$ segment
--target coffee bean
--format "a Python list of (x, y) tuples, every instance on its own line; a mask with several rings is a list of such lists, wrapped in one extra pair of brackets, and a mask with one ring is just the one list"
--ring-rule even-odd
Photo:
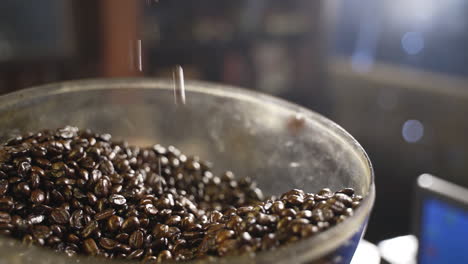
[(167, 237), (169, 233), (169, 227), (168, 225), (160, 224), (156, 224), (152, 231), (153, 236), (156, 238), (158, 238)]
[(94, 216), (94, 219), (98, 221), (106, 219), (114, 215), (115, 214), (115, 210), (111, 208), (107, 209), (106, 209), (98, 213)]
[(119, 216), (113, 215), (114, 216), (110, 216), (110, 217), (107, 221), (107, 228), (109, 231), (114, 232), (120, 229), (123, 223), (123, 218)]
[(177, 215), (174, 215), (170, 217), (169, 218), (166, 222), (167, 225), (172, 226), (179, 226), (181, 222), (181, 217)]
[(6, 224), (11, 222), (11, 218), (10, 214), (9, 214), (5, 212), (0, 212), (0, 224)]
[(89, 238), (85, 240), (84, 239), (83, 245), (84, 251), (88, 254), (94, 256), (98, 254), (99, 250), (99, 249), (96, 243), (93, 238)]
[(128, 233), (121, 233), (117, 235), (116, 234), (115, 239), (118, 241), (122, 243), (128, 243), (128, 240), (130, 236)]
[(118, 244), (118, 242), (114, 240), (107, 238), (103, 238), (105, 237), (99, 239), (99, 245), (105, 249), (109, 250), (113, 250)]
[(97, 221), (90, 221), (85, 227), (81, 233), (81, 236), (84, 238), (86, 238), (93, 234), (97, 230), (99, 226)]
[(160, 252), (157, 257), (159, 263), (160, 262), (164, 262), (172, 259), (172, 255), (170, 251), (168, 250), (164, 250)]
[(132, 248), (136, 249), (140, 248), (143, 244), (143, 237), (144, 235), (142, 231), (138, 230), (132, 233), (129, 238), (129, 244)]
[(129, 259), (138, 259), (142, 257), (144, 253), (144, 250), (142, 249), (138, 249), (133, 251), (126, 257)]
[(223, 241), (232, 237), (235, 235), (234, 231), (225, 229), (223, 230), (218, 231), (215, 238), (217, 243), (222, 243)]
[(109, 199), (112, 204), (118, 205), (122, 205), (126, 203), (126, 198), (124, 196), (117, 194), (112, 194)]
[(39, 239), (47, 239), (51, 234), (52, 236), (52, 232), (50, 228), (44, 225), (38, 225), (33, 227), (32, 234), (35, 238)]
[(60, 224), (64, 224), (68, 222), (70, 218), (70, 215), (68, 211), (67, 210), (59, 209), (54, 209), (56, 210), (52, 210), (51, 215), (52, 220), (56, 223)]
[(113, 142), (109, 134), (97, 134), (89, 130), (79, 130), (73, 127), (67, 127), (55, 130), (46, 130), (16, 138), (0, 148), (0, 234), (21, 237), (24, 242), (49, 247), (72, 256), (81, 253), (108, 258), (140, 259), (143, 263), (160, 262), (166, 260), (188, 260), (218, 256), (253, 253), (278, 247), (318, 233), (346, 220), (363, 199), (349, 187), (334, 193), (326, 187), (314, 195), (295, 188), (281, 195), (279, 199), (273, 198), (264, 201), (262, 192), (250, 177), (238, 178), (230, 171), (214, 176), (209, 162), (203, 161), (196, 156), (188, 157), (172, 145), (167, 148), (157, 145), (150, 148), (134, 147), (125, 142)]
[(7, 180), (5, 179), (1, 179), (0, 182), (0, 197), (4, 196), (8, 191), (8, 189), (9, 185)]
[(44, 215), (38, 215), (33, 214), (29, 215), (26, 219), (27, 222), (33, 225), (42, 223), (44, 221), (45, 217)]
[(11, 211), (9, 210), (13, 209), (14, 205), (13, 199), (10, 197), (3, 197), (5, 198), (0, 198), (0, 211)]
[(140, 223), (139, 220), (136, 216), (132, 216), (128, 218), (122, 223), (122, 230), (125, 232), (131, 232), (135, 230), (139, 227)]

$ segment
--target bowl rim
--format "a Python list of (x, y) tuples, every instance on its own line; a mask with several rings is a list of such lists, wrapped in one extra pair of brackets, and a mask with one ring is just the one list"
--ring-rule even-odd
[[(337, 248), (347, 240), (361, 228), (365, 228), (369, 216), (375, 200), (375, 187), (373, 166), (366, 152), (356, 139), (340, 126), (322, 115), (291, 102), (259, 92), (228, 85), (202, 81), (190, 81), (185, 82), (185, 92), (207, 93), (216, 96), (233, 98), (237, 100), (249, 101), (254, 103), (265, 104), (282, 107), (300, 114), (305, 118), (313, 121), (336, 134), (342, 140), (348, 144), (359, 157), (368, 174), (369, 186), (360, 206), (355, 210), (353, 215), (341, 223), (315, 236), (304, 239), (292, 244), (275, 249), (275, 255), (268, 252), (260, 252), (255, 255), (255, 260), (264, 263), (275, 261), (291, 262), (290, 256), (294, 256), (294, 262), (305, 262), (323, 257)], [(52, 83), (28, 88), (0, 96), (0, 111), (13, 105), (49, 96), (84, 91), (122, 89), (151, 89), (172, 90), (173, 84), (171, 80), (158, 78), (138, 77), (134, 78), (106, 78), (84, 79)], [(242, 256), (224, 258), (228, 262), (236, 263)], [(277, 258), (282, 255), (282, 259)]]

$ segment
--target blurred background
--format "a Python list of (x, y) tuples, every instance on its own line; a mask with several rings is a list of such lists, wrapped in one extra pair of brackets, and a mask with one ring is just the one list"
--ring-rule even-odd
[(99, 77), (143, 76), (156, 77), (169, 76), (175, 63), (183, 66), (186, 78), (220, 82), (244, 87), (281, 97), (316, 111), (330, 118), (348, 130), (366, 149), (375, 167), (377, 198), (366, 236), (367, 241), (375, 242), (410, 233), (414, 181), (420, 173), (428, 172), (462, 186), (468, 186), (468, 125), (466, 114), (468, 110), (468, 51), (468, 2), (459, 0), (438, 1), (434, 0), (358, 0), (336, 1), (284, 0), (192, 1), (170, 0), (84, 0), (76, 1), (48, 0), (36, 1), (4, 0), (0, 5), (0, 92), (5, 93), (35, 85), (64, 80)]

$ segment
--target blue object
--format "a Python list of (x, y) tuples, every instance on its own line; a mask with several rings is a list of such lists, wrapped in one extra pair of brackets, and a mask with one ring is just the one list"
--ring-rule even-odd
[(468, 211), (438, 199), (432, 198), (428, 198), (423, 202), (422, 219), (420, 232), (419, 255), (419, 263), (423, 264), (436, 263), (468, 263)]

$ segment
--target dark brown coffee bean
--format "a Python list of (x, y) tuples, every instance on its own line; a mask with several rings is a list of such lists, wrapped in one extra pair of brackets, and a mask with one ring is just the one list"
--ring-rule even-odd
[(131, 216), (124, 221), (122, 225), (122, 230), (125, 232), (131, 232), (139, 228), (140, 223), (138, 217), (134, 216)]
[(45, 175), (45, 174), (44, 170), (40, 167), (36, 166), (32, 166), (31, 169), (31, 175), (36, 175), (40, 177), (44, 177)]
[(109, 193), (110, 185), (110, 181), (109, 181), (106, 179), (99, 179), (94, 189), (94, 193), (99, 197), (104, 197), (108, 195)]
[(304, 201), (302, 197), (303, 196), (295, 195), (289, 195), (285, 197), (286, 202), (291, 205), (296, 206), (297, 206), (301, 205)]
[(130, 253), (131, 251), (131, 247), (129, 245), (123, 244), (118, 244), (115, 249), (118, 251), (122, 252), (126, 254)]
[(233, 251), (238, 247), (238, 241), (234, 239), (229, 239), (224, 241), (218, 246), (218, 247), (217, 251), (219, 255), (220, 256), (224, 256)]
[(9, 223), (11, 222), (11, 218), (10, 214), (9, 214), (5, 212), (0, 212), (0, 224)]
[(244, 206), (246, 207), (241, 207), (237, 209), (237, 213), (241, 216), (247, 215), (246, 214), (254, 211), (254, 210), (253, 206)]
[(215, 211), (210, 212), (208, 216), (209, 217), (209, 221), (213, 223), (218, 222), (223, 216), (224, 215), (220, 212), (215, 210)]
[(107, 229), (112, 232), (114, 232), (120, 229), (123, 223), (123, 218), (119, 216), (113, 215), (107, 221)]
[(316, 224), (319, 230), (321, 231), (326, 229), (330, 227), (330, 224), (327, 222), (319, 222)]
[(64, 224), (68, 222), (70, 218), (70, 215), (68, 211), (67, 210), (59, 209), (54, 209), (56, 210), (52, 210), (51, 215), (52, 220), (56, 223), (60, 224)]
[(63, 230), (61, 226), (59, 225), (52, 225), (50, 228), (53, 234), (54, 235), (61, 238), (63, 235)]
[(304, 211), (300, 211), (296, 216), (298, 218), (303, 218), (308, 219), (312, 217), (312, 211), (308, 210), (302, 210)]
[(112, 194), (109, 199), (109, 201), (113, 204), (118, 205), (122, 205), (126, 203), (126, 198), (124, 196), (117, 194)]
[(168, 225), (160, 224), (156, 224), (152, 231), (152, 235), (156, 238), (159, 238), (168, 237), (169, 233), (169, 227)]
[(71, 243), (79, 243), (81, 239), (76, 235), (74, 234), (68, 234), (67, 238), (66, 240)]
[(284, 203), (281, 201), (275, 201), (273, 204), (271, 209), (273, 213), (278, 214), (280, 214), (285, 208)]
[(158, 145), (150, 149), (129, 146), (127, 142), (112, 142), (109, 134), (96, 134), (89, 130), (80, 130), (70, 127), (33, 133), (9, 141), (10, 146), (0, 147), (0, 234), (20, 234), (25, 242), (47, 246), (70, 255), (82, 253), (108, 258), (126, 258), (160, 262), (166, 259), (187, 260), (253, 252), (274, 248), (315, 234), (345, 220), (359, 204), (362, 198), (351, 189), (343, 189), (333, 194), (327, 187), (316, 194), (305, 193), (301, 190), (293, 189), (281, 195), (281, 199), (272, 198), (263, 202), (263, 194), (250, 177), (237, 179), (231, 171), (217, 176), (210, 171), (211, 165), (197, 157), (187, 157), (172, 145), (166, 149)]
[(144, 253), (144, 250), (142, 249), (138, 249), (133, 251), (126, 257), (129, 259), (138, 259), (142, 257)]
[(217, 243), (222, 243), (224, 240), (232, 238), (235, 234), (234, 231), (225, 229), (218, 231), (215, 238)]
[(100, 212), (95, 215), (94, 219), (98, 221), (106, 219), (114, 215), (115, 214), (115, 210), (110, 208), (111, 209), (106, 209)]
[(47, 239), (51, 234), (52, 236), (52, 232), (49, 227), (48, 227), (44, 225), (38, 225), (33, 227), (32, 234), (35, 238), (39, 239), (39, 238), (43, 239)]
[(137, 249), (142, 247), (144, 240), (143, 242), (143, 237), (144, 235), (142, 231), (138, 230), (132, 233), (129, 238), (129, 244), (132, 248)]
[(283, 210), (278, 214), (282, 217), (287, 217), (287, 216), (291, 217), (295, 217), (296, 215), (296, 211), (294, 209), (290, 208), (287, 208)]
[(3, 197), (8, 191), (8, 189), (9, 185), (7, 180), (5, 179), (1, 179), (0, 182), (0, 197)]
[(130, 236), (128, 233), (121, 233), (117, 235), (116, 234), (115, 239), (121, 243), (128, 243), (128, 240)]
[(55, 236), (51, 236), (46, 240), (46, 244), (50, 246), (53, 246), (62, 242), (62, 241), (59, 237)]
[(103, 174), (108, 175), (110, 175), (114, 173), (114, 167), (111, 161), (107, 160), (102, 160), (99, 165), (99, 169), (101, 170)]
[(93, 234), (95, 232), (96, 232), (99, 226), (97, 221), (90, 221), (85, 227), (81, 233), (81, 236), (84, 238), (86, 238)]
[(291, 221), (292, 221), (292, 217), (288, 217), (290, 216), (286, 217), (285, 217), (280, 220), (279, 221), (277, 225), (277, 229), (280, 230), (286, 229)]
[(165, 224), (171, 226), (179, 226), (181, 222), (181, 217), (177, 215), (174, 215), (170, 217), (169, 218), (166, 222)]
[(114, 240), (107, 238), (102, 237), (99, 241), (99, 245), (105, 249), (109, 250), (113, 250), (118, 244), (118, 242)]
[(355, 193), (354, 189), (350, 188), (346, 188), (342, 189), (336, 193), (342, 193), (350, 197), (352, 197)]
[(353, 199), (348, 195), (344, 193), (338, 192), (339, 193), (335, 193), (334, 198), (338, 201), (342, 202), (345, 206), (350, 207), (352, 205)]
[(20, 177), (24, 177), (28, 176), (28, 175), (31, 170), (31, 164), (28, 162), (24, 161), (20, 163), (18, 167), (18, 174)]
[(33, 225), (42, 223), (45, 220), (45, 216), (43, 215), (38, 215), (33, 214), (29, 215), (26, 219), (27, 222)]
[(211, 234), (215, 233), (224, 228), (225, 228), (225, 224), (217, 223), (213, 223), (209, 225), (206, 228), (206, 230), (207, 234)]
[(85, 240), (84, 240), (83, 244), (83, 248), (86, 253), (93, 256), (97, 255), (99, 251), (99, 249), (96, 243), (93, 238), (89, 238)]
[(265, 234), (262, 238), (261, 246), (262, 250), (266, 250), (274, 248), (278, 246), (279, 244), (279, 242), (276, 237), (275, 234), (271, 233), (267, 234)]
[(160, 262), (164, 262), (172, 259), (172, 255), (170, 251), (168, 250), (164, 250), (160, 252), (157, 257), (159, 263)]
[(301, 237), (309, 237), (318, 233), (319, 231), (319, 230), (316, 226), (312, 225), (307, 225), (303, 226), (300, 232)]
[(9, 210), (13, 209), (14, 205), (13, 199), (10, 197), (3, 197), (5, 198), (0, 198), (0, 210), (3, 211), (11, 211)]

